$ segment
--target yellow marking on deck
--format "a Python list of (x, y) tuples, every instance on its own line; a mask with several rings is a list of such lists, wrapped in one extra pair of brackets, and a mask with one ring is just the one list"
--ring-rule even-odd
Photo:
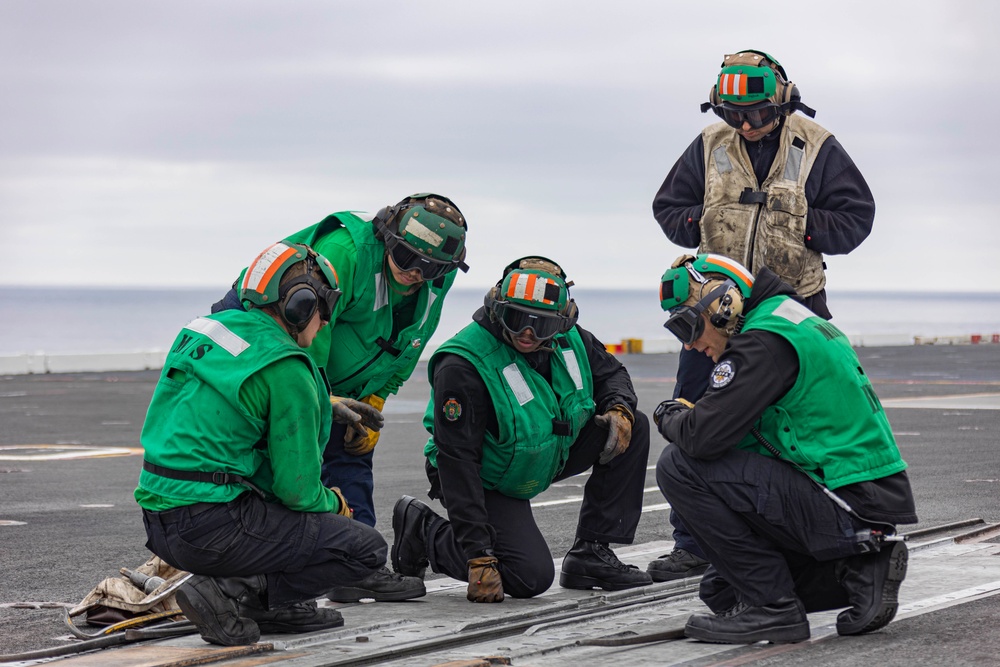
[(33, 445), (0, 445), (0, 461), (45, 461), (137, 455), (141, 455), (145, 451), (141, 448), (113, 447), (86, 445), (31, 444)]

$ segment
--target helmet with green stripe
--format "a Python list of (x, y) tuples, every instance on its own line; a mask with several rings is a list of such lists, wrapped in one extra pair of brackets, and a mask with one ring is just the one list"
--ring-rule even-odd
[(744, 302), (750, 295), (754, 280), (752, 274), (738, 262), (719, 254), (701, 254), (696, 256), (684, 255), (678, 258), (662, 276), (660, 286), (660, 301), (662, 309), (672, 314), (664, 326), (685, 343), (693, 343), (703, 329), (700, 321), (702, 313), (707, 313), (710, 324), (728, 336), (732, 336), (742, 322)]
[(469, 266), (465, 263), (467, 226), (466, 220), (454, 202), (446, 197), (432, 193), (418, 193), (405, 198), (393, 206), (387, 206), (378, 211), (373, 220), (376, 236), (385, 243), (389, 255), (400, 269), (406, 271), (419, 270), (424, 280), (433, 280), (458, 268), (467, 273)]
[(516, 335), (529, 328), (539, 340), (548, 340), (557, 334), (569, 331), (577, 323), (578, 313), (575, 301), (571, 298), (569, 288), (573, 282), (568, 282), (562, 269), (554, 261), (538, 256), (530, 256), (516, 260), (505, 268), (503, 277), (497, 285), (489, 290), (483, 304), (493, 320), (499, 322), (509, 334)]
[(333, 308), (340, 295), (336, 271), (327, 259), (305, 244), (293, 243), (284, 241), (273, 244), (260, 253), (246, 270), (240, 282), (239, 297), (246, 308), (272, 307), (288, 326), (293, 335), (307, 324), (314, 314), (319, 311), (321, 319), (327, 322), (331, 320)]

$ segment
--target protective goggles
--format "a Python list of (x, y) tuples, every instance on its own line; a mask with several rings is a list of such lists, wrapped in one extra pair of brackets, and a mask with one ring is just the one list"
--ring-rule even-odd
[(331, 322), (333, 308), (341, 295), (341, 290), (331, 288), (325, 284), (306, 277), (292, 283), (286, 293), (283, 311), (286, 321), (296, 326), (302, 326), (309, 322), (315, 312), (319, 311), (320, 319), (325, 322)]
[(671, 311), (671, 315), (663, 326), (680, 340), (682, 344), (691, 345), (704, 333), (705, 321), (701, 314), (705, 308), (686, 306), (680, 306)]
[(683, 344), (692, 345), (705, 331), (705, 320), (701, 315), (712, 302), (726, 294), (730, 286), (735, 286), (732, 281), (728, 280), (714, 289), (700, 300), (693, 306), (680, 306), (672, 309), (669, 319), (664, 323), (664, 327), (678, 338)]
[(504, 329), (512, 335), (516, 336), (529, 329), (539, 341), (546, 341), (565, 330), (566, 322), (564, 317), (552, 311), (547, 311), (551, 314), (544, 314), (546, 311), (524, 308), (509, 303), (499, 302), (494, 307), (494, 313)]
[(425, 281), (429, 281), (446, 274), (458, 266), (458, 261), (444, 261), (425, 256), (415, 251), (398, 237), (390, 236), (386, 242), (388, 250), (393, 262), (401, 271), (406, 272), (417, 270)]
[(756, 104), (743, 106), (724, 102), (720, 105), (712, 105), (713, 112), (730, 126), (736, 129), (741, 129), (745, 121), (755, 130), (769, 125), (779, 118), (782, 112), (782, 107), (770, 101), (764, 101)]

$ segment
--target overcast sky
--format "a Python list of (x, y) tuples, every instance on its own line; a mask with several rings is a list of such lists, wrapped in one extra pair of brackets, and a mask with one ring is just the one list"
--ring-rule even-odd
[(263, 247), (338, 210), (375, 210), (415, 191), (437, 191), (454, 199), (469, 220), (469, 271), (456, 286), (491, 285), (508, 261), (531, 252), (552, 257), (581, 286), (655, 288), (661, 273), (682, 250), (666, 240), (651, 214), (652, 197), (678, 156), (714, 116), (699, 113), (725, 54), (754, 47), (778, 58), (822, 124), (836, 135), (866, 176), (878, 204), (874, 232), (852, 255), (827, 258), (829, 290), (879, 289), (1000, 291), (1000, 182), (1000, 59), (995, 55), (1000, 2), (736, 1), (410, 2), (283, 0), (180, 1), (2, 0), (0, 18), (0, 284), (163, 286), (226, 286)]

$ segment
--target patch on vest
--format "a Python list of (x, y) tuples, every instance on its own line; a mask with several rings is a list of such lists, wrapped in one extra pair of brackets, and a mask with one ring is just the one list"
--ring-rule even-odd
[(711, 377), (711, 386), (715, 389), (719, 389), (724, 387), (731, 383), (735, 376), (736, 370), (731, 360), (721, 361), (713, 370)]
[(455, 398), (449, 398), (443, 403), (442, 410), (446, 420), (450, 422), (455, 422), (461, 417), (462, 411), (461, 403)]

